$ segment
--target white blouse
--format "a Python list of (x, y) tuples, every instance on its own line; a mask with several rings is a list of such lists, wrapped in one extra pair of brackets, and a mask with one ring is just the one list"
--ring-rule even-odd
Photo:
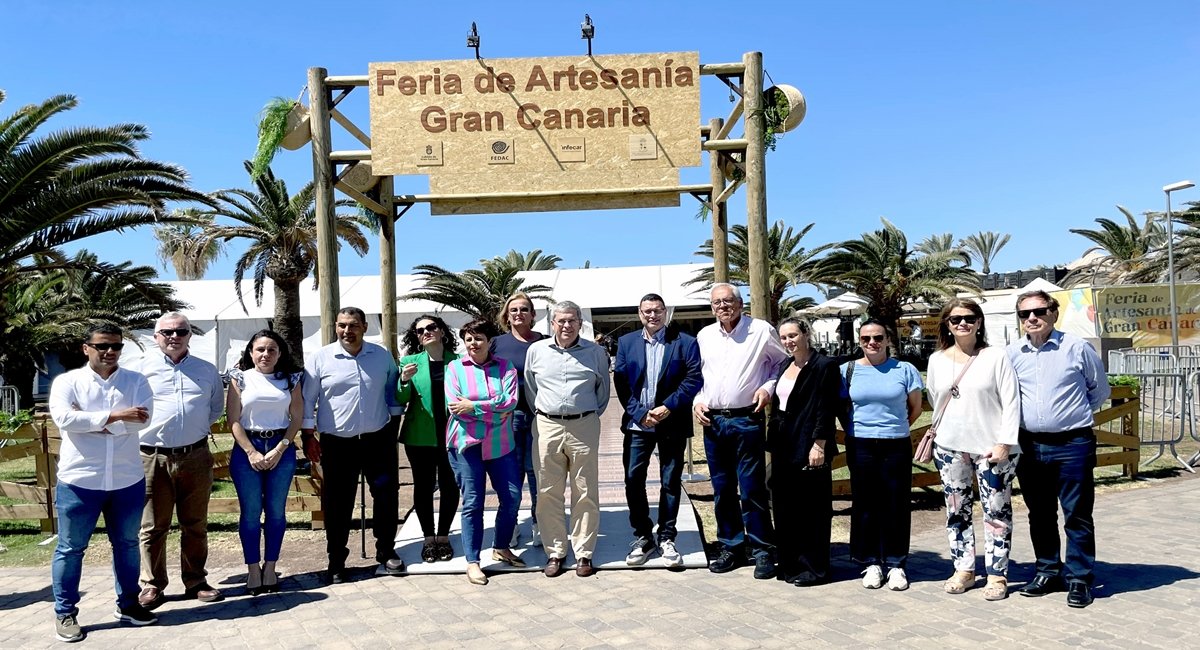
[[(946, 449), (980, 455), (988, 453), (997, 444), (1017, 445), (1020, 420), (1020, 397), (1015, 372), (1004, 349), (997, 346), (982, 348), (958, 385), (959, 398), (951, 397), (950, 390), (956, 377), (962, 372), (964, 364), (955, 362), (943, 351), (937, 351), (930, 357), (927, 372), (927, 389), (934, 409), (949, 400), (937, 431), (936, 444)], [(1017, 451), (1014, 446), (1009, 451)]]
[[(299, 387), (302, 373), (295, 373), (291, 377), (275, 378), (273, 374), (269, 377), (255, 369), (245, 370), (233, 369), (229, 371), (230, 378), (239, 386), (242, 409), (240, 422), (245, 430), (265, 431), (288, 428), (290, 420), (289, 411), (291, 400), (291, 393)], [(288, 389), (289, 378), (292, 386), (292, 392)]]

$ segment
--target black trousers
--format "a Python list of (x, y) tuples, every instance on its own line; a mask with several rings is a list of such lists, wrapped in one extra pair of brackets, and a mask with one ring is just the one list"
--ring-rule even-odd
[(413, 473), (414, 508), (425, 537), (435, 536), (435, 525), (433, 507), (435, 486), (441, 498), (436, 526), (436, 536), (448, 537), (453, 520), (458, 509), (460, 493), (453, 468), (450, 463), (447, 449), (443, 446), (418, 446), (405, 444), (405, 450)]
[(847, 458), (851, 476), (852, 506), (850, 546), (852, 559), (863, 566), (882, 565), (884, 569), (905, 568), (910, 546), (911, 516), (910, 512), (912, 477), (911, 471), (912, 447), (909, 437), (894, 439), (871, 439), (850, 437), (847, 446)]
[(832, 508), (832, 469), (828, 463), (818, 468), (809, 468), (805, 465), (773, 460), (770, 480), (772, 507), (774, 519), (779, 576), (788, 581), (799, 577), (806, 580), (825, 581), (829, 576)]
[(381, 563), (395, 557), (395, 545), (398, 522), (398, 450), (394, 427), (386, 427), (382, 430), (345, 438), (326, 433), (320, 437), (322, 469), (324, 478), (322, 486), (322, 509), (324, 509), (329, 570), (340, 571), (344, 566), (349, 553), (347, 546), (360, 474), (364, 476), (372, 498), (373, 527), (377, 561)]

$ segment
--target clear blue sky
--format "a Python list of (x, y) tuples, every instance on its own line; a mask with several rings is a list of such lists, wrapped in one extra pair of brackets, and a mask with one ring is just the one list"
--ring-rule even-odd
[[(739, 61), (744, 51), (761, 50), (771, 78), (799, 87), (808, 98), (808, 118), (768, 156), (768, 218), (796, 226), (817, 223), (806, 239), (812, 246), (855, 237), (887, 218), (903, 228), (914, 243), (930, 233), (999, 230), (1014, 236), (994, 264), (996, 271), (1065, 263), (1081, 255), (1088, 243), (1067, 229), (1093, 226), (1095, 217), (1120, 218), (1115, 203), (1137, 212), (1163, 209), (1162, 185), (1186, 178), (1200, 181), (1200, 3), (1190, 0), (1133, 3), (1122, 1), (730, 3), (726, 2), (476, 3), (343, 2), (6, 2), (0, 52), (0, 86), (9, 93), (0, 115), (58, 93), (76, 94), (82, 106), (51, 125), (142, 122), (154, 132), (143, 154), (183, 165), (201, 191), (250, 185), (240, 163), (253, 153), (258, 110), (271, 96), (298, 96), (309, 66), (325, 66), (334, 75), (366, 74), (368, 62), (470, 57), (464, 38), (472, 19), (479, 23), (485, 57), (551, 56), (584, 52), (578, 26), (586, 10), (596, 22), (595, 51), (609, 53), (698, 50), (703, 63)], [(567, 267), (687, 263), (711, 227), (695, 219), (696, 202), (685, 195), (681, 208), (431, 218), (427, 206), (416, 206), (398, 223), (400, 273), (422, 262), (460, 270), (506, 250), (539, 248), (561, 255)], [(85, 245), (105, 259), (157, 265), (149, 231), (91, 239)], [(274, 168), (294, 190), (312, 178), (308, 148), (278, 155)], [(702, 118), (726, 116), (729, 95), (715, 78), (702, 78)], [(339, 262), (345, 275), (378, 273), (377, 253), (363, 259), (344, 251)], [(365, 128), (366, 91), (359, 88), (342, 105)], [(397, 177), (398, 192), (426, 192), (425, 177)], [(730, 202), (732, 223), (745, 220), (745, 194), (740, 191)], [(214, 265), (208, 278), (232, 277), (232, 255)], [(707, 182), (707, 166), (684, 171), (684, 182)], [(336, 126), (334, 148), (359, 148)], [(1200, 200), (1200, 189), (1175, 195), (1178, 201)]]

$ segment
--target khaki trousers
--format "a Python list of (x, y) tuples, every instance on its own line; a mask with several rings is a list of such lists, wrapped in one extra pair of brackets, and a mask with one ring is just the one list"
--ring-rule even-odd
[(181, 534), (181, 575), (186, 590), (206, 583), (207, 537), (207, 522), (209, 501), (213, 482), (213, 457), (207, 445), (182, 455), (141, 454), (146, 478), (146, 494), (139, 537), (141, 557), (140, 578), (143, 587), (153, 586), (162, 590), (167, 586), (166, 543), (173, 515), (177, 516)]
[(576, 420), (554, 420), (538, 414), (533, 425), (536, 453), (535, 466), (538, 478), (537, 519), (544, 548), (548, 557), (565, 558), (567, 554), (564, 503), (565, 488), (569, 481), (572, 495), (571, 512), (571, 544), (577, 560), (592, 557), (599, 529), (598, 482), (598, 454), (600, 434), (600, 419), (595, 413)]

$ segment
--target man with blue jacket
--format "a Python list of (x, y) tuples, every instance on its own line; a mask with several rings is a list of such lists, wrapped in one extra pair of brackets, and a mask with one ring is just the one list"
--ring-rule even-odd
[[(691, 404), (702, 383), (700, 354), (695, 338), (667, 326), (667, 309), (661, 296), (650, 292), (639, 301), (638, 316), (644, 328), (620, 337), (614, 368), (615, 389), (624, 409), (621, 427), (624, 434), (623, 453), (626, 495), (634, 537), (626, 561), (629, 566), (643, 565), (658, 548), (667, 567), (682, 566), (682, 558), (675, 547), (676, 523), (679, 506), (684, 452), (692, 433)], [(658, 513), (657, 545), (654, 541), (646, 491), (647, 469), (656, 446), (659, 454), (661, 485)]]

